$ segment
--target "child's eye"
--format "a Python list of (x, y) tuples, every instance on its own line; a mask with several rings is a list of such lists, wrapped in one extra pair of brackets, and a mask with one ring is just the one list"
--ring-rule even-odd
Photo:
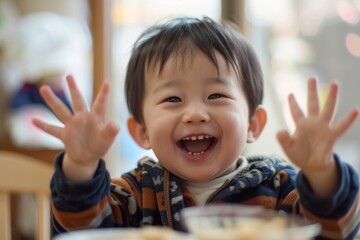
[(183, 101), (180, 99), (182, 98), (180, 98), (176, 96), (172, 96), (167, 98), (163, 101), (166, 102), (170, 102), (175, 103)]
[(208, 98), (209, 99), (217, 99), (223, 97), (224, 97), (224, 95), (219, 93), (213, 93), (215, 94), (211, 94)]

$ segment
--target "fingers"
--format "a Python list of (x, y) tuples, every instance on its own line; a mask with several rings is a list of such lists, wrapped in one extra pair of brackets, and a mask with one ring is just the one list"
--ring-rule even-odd
[[(319, 115), (320, 111), (320, 103), (317, 84), (317, 80), (314, 78), (310, 78), (308, 82), (308, 112), (309, 116), (314, 116)], [(332, 83), (330, 87), (330, 91), (323, 110), (322, 109), (321, 115), (325, 121), (330, 122), (333, 117), (337, 100), (338, 90), (338, 86), (336, 83)]]
[(48, 106), (62, 123), (65, 123), (72, 115), (71, 111), (68, 108), (54, 93), (49, 86), (44, 86), (40, 88), (40, 93), (44, 100)]
[(72, 101), (72, 105), (74, 112), (80, 112), (87, 111), (87, 107), (83, 98), (75, 82), (74, 78), (70, 75), (69, 75), (66, 77), (69, 88), (70, 93)]
[(330, 122), (331, 121), (334, 114), (335, 109), (337, 100), (338, 90), (338, 86), (336, 83), (332, 83), (330, 87), (330, 91), (322, 113), (323, 118), (328, 122)]
[(100, 92), (97, 96), (93, 104), (92, 109), (98, 116), (102, 116), (105, 114), (106, 106), (107, 108), (107, 103), (109, 92), (110, 87), (108, 82), (104, 82), (102, 85)]
[(36, 118), (32, 120), (32, 123), (37, 127), (47, 133), (61, 140), (61, 133), (63, 128), (53, 125), (47, 123), (39, 119), (36, 119)]
[(61, 140), (69, 139), (65, 136), (72, 135), (68, 133), (75, 132), (81, 133), (87, 128), (94, 135), (100, 134), (107, 139), (114, 140), (114, 139), (119, 131), (119, 127), (115, 124), (109, 121), (104, 128), (104, 121), (103, 117), (105, 112), (110, 88), (108, 83), (104, 83), (99, 94), (96, 98), (92, 107), (92, 112), (88, 112), (85, 102), (72, 76), (67, 76), (67, 80), (72, 100), (72, 111), (62, 102), (48, 86), (45, 86), (40, 89), (41, 94), (50, 108), (59, 119), (65, 126), (63, 127), (56, 126), (39, 119), (33, 119), (33, 124), (43, 131)]
[(317, 84), (317, 80), (314, 78), (310, 78), (308, 81), (308, 96), (307, 103), (308, 113), (310, 116), (317, 115), (319, 114), (320, 110), (319, 98), (318, 93)]
[(296, 124), (302, 117), (303, 119), (304, 115), (302, 111), (293, 94), (290, 94), (288, 99), (289, 103), (290, 110), (292, 117)]
[(336, 124), (335, 125), (333, 128), (334, 133), (336, 137), (340, 137), (343, 134), (352, 126), (359, 114), (359, 109), (357, 108), (355, 108), (341, 121)]

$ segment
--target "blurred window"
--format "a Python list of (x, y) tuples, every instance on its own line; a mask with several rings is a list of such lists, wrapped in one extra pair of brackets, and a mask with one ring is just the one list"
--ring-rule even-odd
[[(294, 93), (305, 111), (306, 101), (307, 77), (312, 76), (317, 76), (320, 84), (320, 95), (324, 104), (330, 82), (337, 81), (340, 86), (340, 95), (337, 110), (337, 116), (342, 117), (349, 112), (352, 107), (360, 102), (358, 91), (360, 84), (359, 78), (360, 72), (360, 0), (338, 0), (334, 1), (322, 0), (313, 1), (309, 0), (300, 1), (292, 0), (270, 0), (266, 1), (256, 0), (246, 0), (246, 19), (252, 41), (261, 58), (263, 63), (265, 79), (273, 84), (268, 87), (274, 90), (275, 101), (281, 103), (287, 127), (293, 130), (294, 126), (288, 109), (287, 97), (290, 92)], [(358, 120), (350, 131), (343, 136), (337, 144), (335, 151), (339, 151), (342, 157), (360, 168), (359, 162), (355, 163), (355, 157), (360, 155), (359, 141), (360, 129), (360, 124)]]

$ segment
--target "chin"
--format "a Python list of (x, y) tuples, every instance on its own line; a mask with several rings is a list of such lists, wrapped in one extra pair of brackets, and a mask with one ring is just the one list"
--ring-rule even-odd
[(181, 175), (176, 175), (180, 178), (185, 181), (195, 183), (199, 183), (208, 182), (215, 178), (214, 177), (206, 176), (202, 176), (198, 174), (196, 174), (191, 176)]

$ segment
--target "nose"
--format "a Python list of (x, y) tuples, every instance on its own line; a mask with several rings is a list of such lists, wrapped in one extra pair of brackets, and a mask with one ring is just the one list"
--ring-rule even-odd
[(184, 113), (182, 117), (182, 121), (185, 123), (204, 123), (209, 121), (210, 120), (210, 116), (207, 109), (203, 104), (197, 103), (193, 102), (195, 103), (190, 103), (185, 109)]

